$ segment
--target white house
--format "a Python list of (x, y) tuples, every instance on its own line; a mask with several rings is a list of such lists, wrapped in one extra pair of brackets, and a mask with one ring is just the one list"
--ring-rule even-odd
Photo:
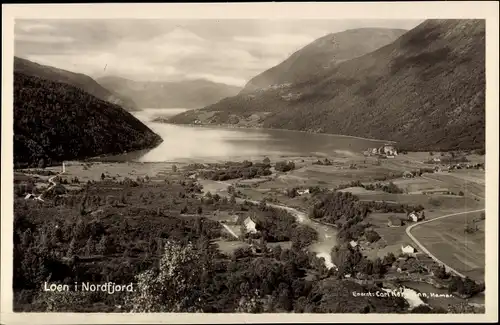
[(26, 200), (30, 199), (34, 199), (36, 197), (32, 194), (27, 194), (25, 197)]
[(257, 232), (256, 227), (256, 223), (249, 217), (247, 217), (244, 221), (245, 228), (246, 228), (248, 232), (252, 233), (256, 233)]
[(383, 146), (383, 153), (389, 156), (396, 156), (397, 154), (397, 152), (393, 145), (387, 145), (387, 144)]
[(308, 194), (309, 193), (309, 189), (305, 189), (303, 190), (297, 190), (297, 194), (300, 195)]
[(413, 174), (410, 172), (409, 171), (405, 171), (403, 174), (403, 178), (413, 178)]
[(401, 246), (401, 249), (403, 253), (408, 254), (414, 254), (416, 252), (415, 248), (410, 245), (405, 245), (407, 246)]
[(356, 241), (352, 240), (351, 242), (350, 240), (350, 246), (354, 248), (357, 247), (358, 243)]
[(412, 212), (408, 215), (408, 219), (414, 222), (418, 222), (419, 220), (419, 218), (417, 214), (418, 213)]

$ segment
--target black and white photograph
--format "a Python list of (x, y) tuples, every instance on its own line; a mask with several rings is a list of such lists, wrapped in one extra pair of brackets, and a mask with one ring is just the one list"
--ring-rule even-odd
[[(433, 314), (435, 318), (470, 313), (470, 321), (498, 317), (497, 265), (498, 173), (498, 74), (486, 66), (498, 63), (498, 3), (477, 2), (489, 10), (491, 19), (480, 15), (440, 17), (412, 16), (411, 10), (395, 14), (382, 9), (380, 15), (315, 17), (292, 11), (294, 4), (268, 4), (270, 9), (245, 18), (246, 11), (236, 4), (218, 4), (204, 17), (203, 5), (190, 17), (158, 16), (174, 4), (157, 4), (158, 10), (129, 11), (123, 16), (99, 9), (99, 3), (82, 9), (66, 4), (68, 14), (57, 14), (57, 7), (25, 5), (30, 14), (11, 17), (10, 52), (2, 51), (2, 237), (9, 236), (2, 248), (2, 303), (12, 307), (9, 315), (43, 313), (48, 321), (57, 321), (51, 313), (130, 314), (189, 313), (201, 324), (208, 313), (215, 324), (230, 321), (225, 314), (241, 315), (240, 322), (261, 314), (292, 315), (297, 323), (302, 315)], [(496, 30), (496, 56), (489, 56), (490, 30)], [(241, 18), (223, 14), (225, 6), (241, 13)], [(290, 12), (272, 7), (290, 5)], [(312, 13), (315, 3), (305, 3)]]

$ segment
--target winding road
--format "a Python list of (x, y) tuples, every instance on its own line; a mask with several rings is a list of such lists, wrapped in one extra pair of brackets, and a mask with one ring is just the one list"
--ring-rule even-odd
[(63, 161), (62, 166), (62, 171), (54, 176), (50, 177), (48, 180), (48, 181), (51, 185), (44, 191), (40, 195), (36, 197), (36, 201), (37, 200), (44, 202), (42, 196), (56, 186), (58, 184), (53, 180), (57, 177), (65, 173), (65, 164)]
[(417, 239), (411, 234), (411, 230), (415, 227), (424, 224), (429, 223), (433, 221), (446, 218), (469, 213), (473, 213), (485, 211), (485, 209), (480, 209), (478, 210), (473, 210), (450, 214), (427, 220), (416, 223), (411, 225), (406, 228), (406, 233), (415, 244), (419, 247), (422, 252), (424, 252), (435, 261), (445, 267), (446, 271), (455, 273), (457, 275), (463, 278), (467, 277), (456, 270), (440, 260), (433, 254)]
[[(293, 208), (277, 204), (267, 203), (269, 206), (286, 210), (296, 217), (297, 221), (313, 226), (318, 231), (320, 231), (320, 246), (314, 247), (313, 250), (317, 255), (325, 258), (325, 264), (331, 265), (330, 250), (335, 244), (329, 236), (325, 232), (326, 229), (321, 229), (320, 224), (310, 219), (305, 213)], [(411, 225), (406, 228), (406, 233), (411, 240), (418, 246), (420, 250), (426, 254), (439, 264), (444, 266), (447, 272), (451, 272), (463, 278), (466, 276), (445, 263), (439, 259), (426, 248), (411, 232), (414, 227), (437, 220), (446, 218), (465, 214), (485, 211), (485, 209), (479, 209), (444, 215), (439, 217), (422, 221)], [(228, 186), (233, 184), (220, 181), (215, 181), (215, 183)], [(246, 200), (255, 204), (259, 204), (259, 202), (255, 200)], [(244, 201), (244, 199), (237, 198), (237, 201)]]

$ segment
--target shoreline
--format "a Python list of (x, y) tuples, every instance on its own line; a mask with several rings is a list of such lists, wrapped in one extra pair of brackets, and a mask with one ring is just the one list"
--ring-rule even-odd
[(149, 122), (154, 123), (158, 123), (169, 124), (179, 126), (202, 127), (215, 127), (229, 129), (236, 129), (259, 130), (286, 131), (289, 132), (298, 132), (302, 133), (322, 135), (336, 137), (343, 137), (370, 141), (379, 142), (383, 142), (387, 144), (396, 144), (398, 141), (380, 139), (368, 138), (356, 136), (347, 135), (330, 133), (324, 133), (308, 131), (300, 130), (289, 129), (277, 128), (269, 128), (254, 126), (255, 127), (245, 126), (235, 126), (231, 124), (215, 124), (213, 125), (209, 124), (179, 123), (173, 123), (168, 121), (168, 119), (164, 120), (161, 118), (157, 118)]

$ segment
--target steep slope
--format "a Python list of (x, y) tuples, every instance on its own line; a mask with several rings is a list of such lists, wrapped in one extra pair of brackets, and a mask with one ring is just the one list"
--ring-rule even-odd
[(57, 82), (62, 82), (77, 87), (94, 96), (102, 100), (121, 106), (129, 111), (136, 111), (138, 108), (134, 101), (126, 96), (120, 95), (113, 93), (99, 84), (93, 79), (87, 75), (73, 72), (49, 66), (39, 64), (19, 57), (14, 57), (14, 71), (30, 76), (33, 76)]
[(119, 94), (126, 94), (132, 98), (141, 108), (200, 108), (215, 103), (224, 98), (236, 95), (240, 91), (239, 87), (218, 83), (200, 79), (174, 82), (141, 82), (113, 76), (107, 76), (98, 79), (99, 83), (105, 87)]
[(341, 32), (329, 34), (318, 39), (291, 55), (290, 57), (278, 65), (263, 72), (250, 80), (245, 87), (242, 92), (246, 93), (278, 84), (295, 83), (312, 77), (335, 64), (361, 56), (389, 44), (408, 31), (401, 29), (375, 28), (361, 28), (348, 30)]
[(32, 166), (56, 163), (64, 160), (79, 159), (99, 155), (116, 153), (153, 147), (162, 141), (160, 137), (121, 107), (99, 99), (78, 88), (65, 83), (55, 82), (14, 72), (14, 163), (16, 167)]
[(320, 75), (286, 87), (255, 92), (226, 99), (201, 111), (188, 112), (172, 118), (172, 122), (191, 123), (197, 119), (204, 123), (221, 123), (244, 124), (251, 120), (253, 126), (289, 129), (341, 134), (397, 141), (400, 146), (412, 150), (447, 150), (485, 148), (485, 20), (427, 20), (392, 43), (371, 53), (336, 65)]

